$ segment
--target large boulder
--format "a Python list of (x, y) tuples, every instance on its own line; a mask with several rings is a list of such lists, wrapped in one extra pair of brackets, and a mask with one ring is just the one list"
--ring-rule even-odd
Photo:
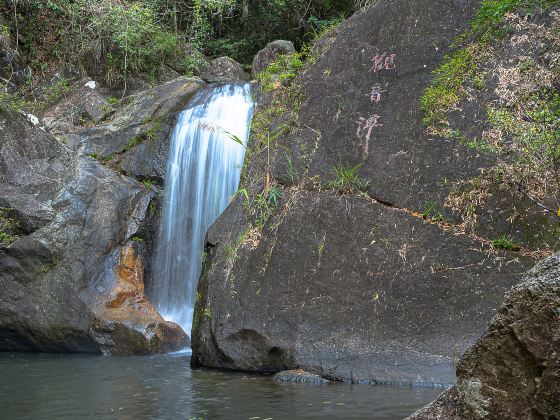
[(291, 41), (281, 40), (276, 40), (266, 45), (266, 47), (259, 51), (255, 56), (252, 63), (252, 77), (256, 77), (261, 72), (266, 69), (269, 65), (278, 59), (282, 55), (288, 55), (296, 52), (294, 45)]
[(102, 352), (108, 354), (141, 354), (166, 352), (184, 348), (190, 345), (188, 337), (178, 325), (172, 322), (165, 321), (150, 302), (144, 293), (144, 257), (146, 252), (144, 243), (137, 240), (115, 249), (104, 270), (79, 293), (82, 298), (96, 315), (97, 319), (92, 328), (92, 332)]
[(330, 379), (357, 382), (444, 384), (454, 383), (454, 362), (480, 335), (502, 301), (503, 293), (517, 282), (528, 263), (517, 256), (494, 252), (482, 243), (465, 236), (456, 236), (405, 211), (388, 207), (367, 198), (285, 190), (281, 206), (262, 231), (249, 225), (242, 200), (237, 199), (210, 229), (207, 240), (209, 244), (204, 273), (200, 283), (192, 337), (193, 363), (197, 365), (256, 371), (277, 371), (300, 368)]
[(97, 89), (97, 83), (89, 78), (84, 78), (70, 86), (62, 85), (62, 99), (42, 114), (42, 121), (54, 135), (59, 135), (69, 134), (81, 130), (86, 126), (98, 123), (106, 117), (114, 110), (105, 97), (99, 93), (99, 89)]
[(421, 420), (444, 419), (448, 420), (495, 419), (560, 419), (560, 254), (556, 254), (535, 266), (520, 283), (509, 291), (505, 302), (491, 323), (487, 333), (461, 357), (457, 370), (458, 382), (451, 390), (445, 392), (433, 403), (411, 416), (409, 420)]
[(241, 65), (234, 60), (226, 56), (222, 56), (211, 61), (204, 69), (202, 73), (202, 78), (208, 82), (213, 83), (220, 83), (243, 82), (247, 81), (248, 78)]
[[(115, 172), (90, 157), (80, 156), (38, 126), (32, 126), (22, 114), (1, 112), (0, 120), (0, 350), (29, 351), (143, 353), (178, 349), (186, 343), (185, 333), (178, 326), (167, 323), (144, 300), (140, 285), (142, 261), (146, 256), (131, 244), (141, 240), (149, 205), (155, 194), (136, 181)], [(106, 297), (95, 299), (87, 290), (97, 286), (97, 293)]]
[[(419, 100), (433, 79), (432, 73), (451, 50), (452, 41), (465, 29), (479, 4), (478, 0), (386, 0), (356, 14), (321, 39), (311, 51), (312, 59), (290, 88), (279, 85), (262, 95), (252, 128), (250, 161), (246, 163), (242, 187), (244, 191), (208, 232), (208, 254), (200, 284), (192, 340), (194, 365), (261, 371), (276, 371), (298, 368), (332, 379), (357, 382), (444, 384), (455, 382), (455, 363), (483, 332), (503, 301), (504, 294), (534, 262), (534, 254), (521, 246), (514, 252), (501, 252), (491, 239), (523, 226), (510, 226), (504, 215), (484, 233), (472, 233), (443, 206), (454, 182), (473, 178), (491, 164), (486, 157), (461, 143), (438, 138), (426, 132)], [(276, 126), (284, 127), (284, 134), (277, 136)], [(515, 207), (511, 199), (499, 205)], [(470, 125), (479, 123), (471, 115)]]

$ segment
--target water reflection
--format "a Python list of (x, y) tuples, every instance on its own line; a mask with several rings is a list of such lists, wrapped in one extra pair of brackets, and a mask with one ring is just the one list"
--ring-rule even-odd
[(70, 355), (40, 355), (0, 354), (0, 417), (5, 420), (18, 419), (70, 419), (85, 418), (131, 420), (148, 419), (324, 419), (402, 419), (437, 396), (438, 389), (337, 384), (317, 385), (276, 383), (266, 376), (207, 370), (190, 370), (185, 354), (145, 357), (115, 357)]

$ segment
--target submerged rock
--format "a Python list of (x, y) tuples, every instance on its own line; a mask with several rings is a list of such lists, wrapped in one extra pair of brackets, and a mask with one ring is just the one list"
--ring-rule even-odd
[(459, 362), (457, 370), (458, 381), (456, 386), (442, 394), (435, 402), (411, 416), (409, 420), (454, 419), (551, 419), (560, 418), (560, 254), (556, 254), (535, 266), (522, 281), (508, 292), (506, 300), (492, 321), (486, 335), (467, 351)]
[(256, 77), (256, 75), (264, 70), (272, 63), (278, 59), (282, 55), (292, 54), (296, 52), (294, 45), (291, 41), (281, 40), (276, 40), (266, 45), (266, 47), (259, 51), (255, 56), (252, 63), (252, 77)]
[(202, 78), (208, 82), (215, 83), (244, 82), (248, 79), (241, 65), (234, 60), (226, 56), (215, 59), (209, 62), (202, 72)]
[[(178, 326), (165, 322), (145, 300), (141, 284), (142, 262), (145, 257), (140, 247), (133, 247), (130, 243), (141, 240), (144, 222), (153, 193), (134, 180), (116, 173), (90, 157), (80, 156), (40, 128), (32, 125), (20, 114), (0, 111), (0, 350), (30, 351), (144, 353), (179, 349), (186, 343), (185, 334)], [(89, 292), (94, 284), (105, 287), (96, 300)]]
[(317, 375), (299, 369), (297, 370), (293, 370), (278, 372), (273, 376), (273, 380), (280, 382), (305, 383), (324, 384), (331, 382), (330, 381)]

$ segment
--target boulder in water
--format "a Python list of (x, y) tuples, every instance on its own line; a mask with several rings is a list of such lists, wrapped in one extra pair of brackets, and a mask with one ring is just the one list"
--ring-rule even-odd
[(266, 47), (259, 51), (255, 56), (252, 63), (252, 77), (256, 77), (256, 75), (266, 69), (270, 64), (278, 59), (282, 55), (292, 54), (296, 52), (294, 45), (291, 41), (283, 40), (275, 40), (266, 45)]
[(291, 370), (279, 372), (273, 376), (273, 380), (280, 382), (302, 383), (323, 384), (329, 383), (330, 381), (318, 375), (313, 374), (300, 369), (295, 370)]
[(215, 83), (244, 82), (248, 80), (247, 74), (246, 74), (241, 65), (234, 60), (226, 56), (223, 56), (210, 61), (203, 71), (202, 78), (208, 82)]
[(411, 416), (408, 420), (454, 419), (458, 420), (477, 419), (560, 419), (560, 252), (536, 265), (521, 282), (508, 292), (506, 300), (492, 321), (486, 335), (467, 351), (459, 362), (457, 370), (458, 381), (456, 386), (442, 394), (435, 402)]
[(181, 327), (173, 322), (165, 321), (145, 295), (144, 290), (144, 261), (141, 255), (146, 255), (145, 245), (139, 241), (131, 241), (114, 251), (114, 258), (109, 260), (108, 270), (104, 270), (102, 275), (98, 277), (79, 293), (81, 297), (97, 316), (92, 328), (92, 332), (102, 352), (106, 354), (116, 354), (120, 355), (158, 353), (180, 350), (191, 345), (188, 337)]

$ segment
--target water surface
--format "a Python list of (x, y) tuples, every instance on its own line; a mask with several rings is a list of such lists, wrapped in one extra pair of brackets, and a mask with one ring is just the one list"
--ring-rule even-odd
[(441, 390), (429, 388), (336, 384), (322, 385), (276, 383), (268, 376), (209, 370), (191, 370), (186, 355), (164, 355), (140, 357), (117, 357), (78, 355), (49, 355), (0, 353), (0, 416), (3, 420), (22, 419), (79, 419), (83, 418), (135, 420), (146, 419), (335, 419), (402, 419), (435, 398)]

